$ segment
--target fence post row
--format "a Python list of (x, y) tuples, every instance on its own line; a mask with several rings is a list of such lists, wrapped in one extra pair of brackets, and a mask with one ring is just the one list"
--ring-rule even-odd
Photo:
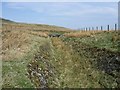
[[(102, 30), (100, 31), (105, 30), (104, 28), (103, 30), (103, 26), (100, 26), (100, 29), (97, 25), (96, 28), (92, 27), (87, 28), (87, 27), (80, 30), (88, 31), (93, 30), (97, 29), (95, 30)], [(110, 25), (107, 25), (106, 29), (107, 28), (106, 30), (109, 31), (110, 31)], [(117, 28), (117, 24), (114, 24), (114, 29), (116, 32)], [(112, 27), (111, 31), (113, 29)]]

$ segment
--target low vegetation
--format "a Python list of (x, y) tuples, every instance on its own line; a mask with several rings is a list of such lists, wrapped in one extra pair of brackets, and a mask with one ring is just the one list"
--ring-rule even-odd
[[(2, 87), (5, 88), (60, 88), (119, 88), (120, 86), (120, 45), (120, 41), (119, 37), (120, 37), (119, 31), (90, 31), (86, 32), (74, 31), (63, 31), (56, 27), (54, 27), (56, 31), (50, 29), (48, 26), (49, 31), (39, 28), (39, 30), (31, 30), (27, 29), (19, 30), (14, 30), (14, 29), (7, 31), (3, 30), (1, 34), (3, 42), (2, 49), (2, 57), (3, 55), (2, 62), (2, 69), (3, 67), (2, 73), (3, 83)], [(60, 35), (59, 37), (55, 36), (56, 33)], [(43, 28), (47, 27), (42, 25)], [(53, 35), (54, 36), (49, 36), (49, 35)], [(41, 25), (37, 25), (38, 26), (42, 26)]]

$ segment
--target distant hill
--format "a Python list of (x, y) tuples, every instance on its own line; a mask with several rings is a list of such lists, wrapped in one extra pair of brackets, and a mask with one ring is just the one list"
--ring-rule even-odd
[(16, 23), (16, 22), (6, 19), (2, 18), (0, 18), (0, 22), (5, 23)]
[(34, 24), (27, 23), (17, 22), (10, 20), (2, 18), (0, 18), (1, 23), (0, 21), (0, 23), (4, 24), (8, 24), (12, 25), (16, 26), (15, 25), (19, 26), (23, 26), (24, 27), (29, 28), (29, 31), (31, 29), (36, 31), (40, 31), (38, 30), (43, 31), (71, 31), (72, 29), (59, 26), (52, 25), (42, 24), (36, 24), (32, 23)]

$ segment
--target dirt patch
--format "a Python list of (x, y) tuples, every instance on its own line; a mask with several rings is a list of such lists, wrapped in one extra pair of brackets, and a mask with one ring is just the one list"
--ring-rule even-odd
[(52, 59), (53, 59), (50, 52), (51, 52), (50, 46), (49, 43), (47, 43), (43, 44), (43, 45), (39, 47), (38, 52), (34, 55), (34, 59), (29, 63), (27, 67), (28, 67), (28, 76), (31, 81), (36, 87), (41, 88), (55, 87), (56, 83), (56, 79), (55, 81), (56, 78), (55, 73), (56, 71), (53, 65), (50, 61)]

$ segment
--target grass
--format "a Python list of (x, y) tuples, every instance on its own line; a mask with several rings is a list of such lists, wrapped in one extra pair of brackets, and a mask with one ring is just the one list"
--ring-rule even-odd
[[(73, 49), (75, 57), (74, 56), (72, 57), (77, 58), (78, 62), (81, 62), (77, 65), (80, 65), (80, 71), (78, 69), (76, 73), (80, 72), (81, 71), (83, 70), (84, 71), (80, 73), (84, 74), (82, 75), (85, 76), (87, 75), (87, 80), (85, 78), (82, 82), (82, 83), (86, 80), (86, 81), (89, 85), (86, 87), (102, 87), (106, 88), (108, 87), (110, 88), (115, 87), (119, 87), (119, 70), (116, 72), (114, 65), (118, 65), (118, 69), (119, 67), (119, 65), (114, 57), (119, 57), (120, 54), (116, 54), (115, 52), (119, 52), (117, 50), (115, 51), (109, 47), (109, 43), (107, 42), (113, 43), (110, 36), (112, 33), (113, 35), (116, 33), (112, 32), (109, 32), (111, 33), (104, 33), (94, 34), (94, 39), (97, 39), (97, 41), (96, 41), (90, 38), (92, 37), (87, 37), (85, 36), (81, 38), (82, 37), (76, 38), (77, 37), (65, 38), (62, 40), (65, 42), (67, 42), (67, 46), (69, 46), (70, 45)], [(93, 84), (92, 86), (92, 82), (89, 82), (89, 79), (92, 78), (92, 81), (97, 84)], [(104, 44), (103, 47), (99, 45)], [(115, 69), (115, 73), (113, 75), (113, 73)], [(102, 49), (100, 48), (105, 48), (107, 49)], [(108, 46), (108, 48), (104, 47), (107, 46)], [(82, 86), (85, 87), (85, 84)], [(74, 76), (75, 78), (77, 74)], [(117, 40), (115, 43), (118, 42)], [(112, 46), (114, 44), (110, 45)], [(118, 47), (119, 46), (115, 47), (118, 48)], [(78, 57), (76, 56), (77, 54), (78, 56)], [(115, 64), (116, 61), (117, 64)], [(77, 79), (80, 80), (82, 79)], [(74, 58), (73, 60), (75, 60)], [(77, 62), (76, 60), (75, 62)], [(114, 70), (113, 68), (114, 66)], [(77, 69), (76, 67), (75, 69)], [(80, 78), (79, 76), (78, 78)], [(114, 61), (114, 64), (113, 62)]]
[[(3, 49), (2, 54), (3, 58), (2, 62), (3, 74), (2, 79), (3, 77), (3, 88), (33, 88), (38, 87), (36, 88), (42, 87), (42, 88), (46, 87), (51, 88), (116, 88), (120, 87), (120, 83), (119, 82), (120, 78), (119, 65), (119, 61), (116, 59), (119, 59), (120, 54), (119, 53), (119, 33), (110, 31), (111, 32), (97, 32), (99, 31), (91, 32), (93, 31), (87, 32), (75, 32), (71, 31), (70, 33), (63, 30), (67, 30), (68, 29), (61, 30), (63, 29), (62, 27), (58, 29), (58, 28), (52, 26), (40, 25), (33, 25), (34, 29), (32, 30), (28, 30), (32, 27), (27, 27), (31, 25), (26, 25), (25, 27), (24, 25), (24, 30), (18, 30), (4, 31), (2, 32), (3, 40)], [(59, 33), (64, 35), (60, 37), (48, 37), (49, 32), (50, 33)]]
[[(108, 42), (104, 45), (108, 46), (110, 38), (106, 38), (107, 36), (110, 37), (112, 33), (107, 33), (101, 34), (104, 36), (100, 37), (99, 38), (100, 33), (96, 33), (98, 34), (94, 34), (94, 36), (98, 41), (102, 38), (101, 42), (98, 42), (93, 39), (88, 39), (93, 37), (88, 37), (84, 36), (84, 38), (68, 37), (63, 37), (59, 38), (55, 37), (47, 38), (39, 37), (41, 36), (31, 34), (29, 46), (29, 52), (25, 53), (25, 55), (16, 59), (3, 61), (3, 87), (15, 87), (13, 88), (19, 87), (23, 88), (27, 87), (32, 88), (36, 87), (63, 88), (112, 88), (119, 87), (119, 82), (118, 84), (119, 77), (119, 73), (118, 71), (118, 75), (114, 75), (114, 76), (110, 74), (100, 67), (99, 68), (99, 64), (104, 66), (107, 65), (109, 66), (108, 62), (105, 64), (103, 60), (105, 59), (104, 56), (109, 58), (104, 61), (109, 61), (110, 58), (109, 55), (110, 52), (99, 50), (99, 48), (105, 48), (100, 46), (102, 42), (103, 41)], [(92, 44), (91, 41), (95, 41), (95, 44)], [(111, 73), (113, 74), (114, 69)], [(104, 52), (107, 54), (102, 54)], [(31, 73), (35, 72), (33, 75)], [(114, 52), (111, 53), (114, 55)], [(97, 47), (94, 45), (98, 45)], [(98, 60), (100, 61), (102, 62), (98, 62)], [(88, 40), (88, 42), (84, 42), (87, 41)], [(41, 76), (38, 75), (42, 74), (41, 75)], [(116, 71), (115, 74), (117, 73)]]
[(5, 23), (3, 22), (2, 24), (3, 28), (2, 26), (3, 30), (3, 31), (16, 30), (24, 30), (35, 31), (39, 32), (40, 31), (45, 32), (43, 31), (54, 32), (71, 32), (71, 29), (57, 26), (52, 25), (54, 26), (50, 25), (40, 24), (36, 25), (38, 24), (27, 24), (23, 23), (25, 24), (19, 23)]
[(119, 31), (114, 32), (116, 31), (112, 31), (108, 32), (81, 32), (77, 34), (76, 35), (77, 31), (76, 33), (71, 33), (69, 34), (68, 32), (67, 37), (72, 37), (81, 42), (82, 43), (92, 46), (95, 46), (101, 48), (105, 48), (113, 51), (117, 51), (118, 52), (120, 50), (119, 45), (120, 42), (119, 37), (120, 39)]
[[(35, 53), (39, 46), (40, 45), (43, 43), (44, 43), (45, 39), (37, 36), (33, 36), (31, 35), (30, 41), (31, 41), (28, 46), (28, 51), (22, 56), (15, 58), (14, 59), (15, 53), (13, 57), (14, 58), (7, 59), (2, 61), (3, 73), (2, 71), (3, 75), (3, 88), (9, 87), (10, 89), (10, 87), (15, 88), (29, 88), (27, 87), (31, 88), (36, 86), (32, 83), (31, 82), (27, 75), (27, 66), (31, 60), (32, 60)], [(10, 55), (13, 55), (13, 53), (12, 51)], [(20, 52), (16, 52), (19, 53), (20, 55)], [(10, 50), (12, 50), (11, 48)]]
[[(51, 50), (50, 45), (48, 41), (50, 40), (48, 38), (45, 43), (41, 46), (38, 48), (37, 53), (35, 53), (33, 60), (32, 59), (29, 63), (28, 70), (28, 74), (30, 78), (30, 80), (34, 83), (36, 87), (49, 87), (47, 86), (51, 87), (54, 86), (54, 81), (55, 75), (53, 78), (53, 73), (56, 71), (53, 71), (53, 64), (49, 61), (52, 60), (53, 60), (51, 53), (50, 54)], [(34, 75), (31, 74), (34, 72)]]
[(94, 35), (93, 35), (90, 37), (85, 37), (80, 39), (81, 42), (87, 44), (92, 45), (90, 46), (95, 46), (100, 48), (104, 48), (114, 51), (119, 51), (120, 49), (118, 45), (119, 45), (119, 42), (120, 40), (116, 40), (116, 42), (114, 39), (115, 35), (118, 39), (119, 37), (118, 32), (103, 32), (105, 33), (101, 33)]
[[(115, 78), (108, 74), (100, 70), (96, 67), (95, 68), (93, 63), (92, 63), (95, 58), (90, 57), (83, 54), (85, 54), (89, 55), (87, 53), (83, 53), (86, 51), (82, 50), (80, 52), (76, 52), (79, 48), (83, 48), (81, 47), (77, 47), (79, 46), (79, 43), (75, 42), (74, 39), (70, 38), (65, 40), (64, 42), (57, 38), (53, 38), (52, 40), (54, 48), (56, 60), (58, 61), (54, 62), (54, 66), (57, 68), (59, 81), (61, 89), (62, 87), (77, 88), (105, 88), (109, 87), (110, 88), (117, 87), (117, 83)], [(73, 45), (76, 44), (75, 46)], [(77, 44), (78, 46), (76, 46)]]

